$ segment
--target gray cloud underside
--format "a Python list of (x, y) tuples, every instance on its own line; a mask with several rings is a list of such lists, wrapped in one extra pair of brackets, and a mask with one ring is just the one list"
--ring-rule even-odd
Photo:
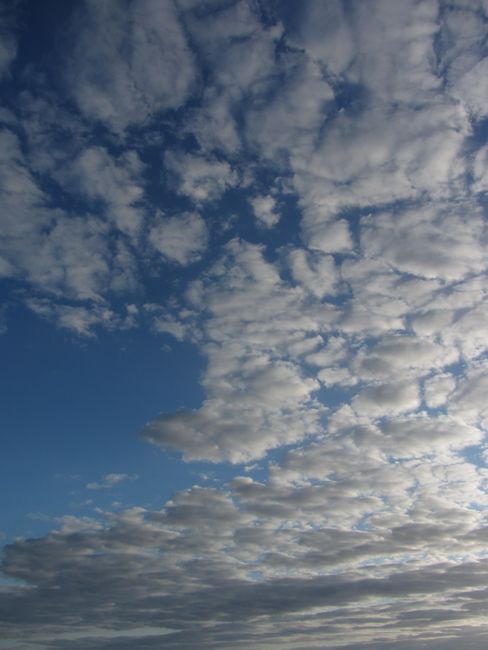
[[(16, 648), (32, 640), (34, 648), (88, 648), (95, 640), (98, 648), (129, 647), (120, 637), (120, 630), (141, 630), (137, 643), (149, 648), (158, 646), (157, 627), (163, 631), (165, 647), (187, 647), (190, 638), (200, 647), (225, 647), (233, 637), (237, 647), (324, 647), (341, 647), (359, 641), (366, 647), (385, 647), (406, 635), (414, 641), (446, 639), (479, 628), (479, 649), (483, 639), (484, 607), (488, 566), (483, 558), (487, 535), (482, 514), (455, 502), (440, 474), (449, 471), (456, 475), (456, 491), (450, 478), (451, 492), (470, 499), (464, 489), (474, 490), (468, 467), (448, 467), (416, 462), (400, 469), (385, 463), (382, 471), (372, 452), (366, 461), (358, 448), (358, 467), (362, 460), (363, 473), (338, 476), (339, 459), (330, 458), (335, 471), (328, 482), (313, 484), (289, 480), (302, 458), (292, 454), (283, 468), (275, 468), (270, 482), (262, 485), (244, 477), (235, 479), (227, 491), (196, 487), (176, 494), (161, 512), (153, 512), (138, 508), (106, 516), (105, 523), (67, 521), (65, 529), (40, 539), (19, 541), (7, 547), (3, 570), (9, 576), (28, 581), (29, 587), (2, 587), (1, 604), (4, 638), (17, 638)], [(430, 473), (421, 495), (412, 492), (411, 486), (423, 473)], [(153, 630), (147, 638), (141, 631), (145, 628)], [(117, 631), (117, 638), (110, 640), (110, 630)], [(95, 630), (104, 628), (103, 639)], [(166, 635), (166, 627), (177, 631)]]

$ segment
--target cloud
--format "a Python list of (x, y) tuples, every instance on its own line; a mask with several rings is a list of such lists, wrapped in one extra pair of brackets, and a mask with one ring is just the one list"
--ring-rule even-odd
[(7, 7), (4, 7), (0, 14), (0, 33), (1, 37), (0, 42), (0, 79), (8, 76), (10, 67), (12, 63), (15, 59), (17, 54), (17, 40), (13, 28), (14, 19)]
[(443, 373), (439, 374), (436, 374), (425, 382), (424, 387), (424, 392), (426, 404), (431, 408), (436, 408), (444, 405), (455, 386), (455, 377), (449, 373)]
[(373, 385), (366, 388), (353, 400), (352, 405), (358, 414), (373, 417), (382, 417), (386, 415), (395, 415), (406, 412), (416, 410), (420, 405), (420, 399), (417, 383), (404, 383), (398, 382)]
[(292, 165), (295, 155), (306, 157), (312, 154), (316, 145), (317, 136), (328, 113), (334, 95), (330, 85), (324, 78), (319, 66), (302, 55), (289, 53), (283, 60), (280, 71), (284, 77), (281, 84), (272, 84), (269, 94), (253, 105), (247, 113), (246, 134), (252, 143), (259, 148), (264, 156), (285, 165), (289, 158)]
[(487, 59), (483, 44), (485, 28), (483, 13), (486, 9), (476, 3), (465, 3), (445, 9), (441, 33), (443, 47), (442, 52), (442, 60), (447, 69), (447, 78), (449, 85), (449, 91), (459, 100), (464, 103), (473, 117), (478, 120), (486, 116), (486, 106), (483, 98), (487, 91), (486, 81)]
[(334, 258), (330, 255), (325, 255), (318, 252), (310, 252), (303, 249), (294, 249), (289, 252), (291, 270), (294, 280), (320, 299), (327, 295), (334, 295), (336, 292), (338, 276)]
[(178, 191), (197, 203), (214, 200), (220, 197), (226, 189), (235, 184), (237, 180), (235, 172), (231, 168), (228, 162), (209, 159), (202, 156), (175, 152), (167, 152), (164, 158), (166, 169), (176, 174)]
[[(363, 645), (380, 637), (391, 644), (407, 637), (414, 643), (419, 627), (409, 623), (422, 619), (422, 635), (445, 640), (484, 615), (477, 601), (484, 598), (487, 568), (479, 553), (484, 547), (485, 530), (475, 511), (466, 511), (447, 498), (433, 505), (429, 482), (419, 469), (437, 471), (430, 463), (399, 467), (377, 462), (370, 454), (333, 454), (333, 440), (289, 453), (283, 468), (274, 467), (269, 483), (260, 483), (244, 477), (236, 478), (225, 490), (195, 487), (178, 492), (158, 512), (135, 508), (105, 515), (104, 521), (83, 521), (37, 539), (19, 540), (7, 546), (2, 569), (9, 576), (29, 583), (2, 588), (3, 638), (27, 641), (35, 638), (47, 647), (88, 648), (95, 637), (101, 648), (119, 647), (125, 631), (128, 644), (153, 644), (145, 630), (153, 630), (156, 647), (163, 635), (169, 647), (185, 647), (190, 634), (194, 644), (224, 647), (232, 639), (261, 648), (272, 644), (299, 649), (305, 633), (308, 644), (338, 646), (355, 643), (359, 632)], [(290, 482), (290, 473), (304, 467), (305, 458), (329, 465), (330, 480), (312, 484)], [(410, 486), (420, 481), (427, 498), (424, 513)], [(351, 462), (366, 463), (368, 475), (351, 472)], [(354, 526), (367, 512), (375, 524), (368, 528)], [(457, 475), (459, 481), (469, 482), (466, 462)], [(329, 516), (341, 513), (343, 525), (335, 526)], [(389, 493), (389, 507), (373, 494)], [(444, 478), (436, 485), (441, 500)], [(72, 620), (74, 605), (81, 619)], [(460, 550), (464, 559), (452, 561)], [(17, 623), (24, 624), (19, 638)]]
[(450, 365), (458, 361), (459, 353), (455, 348), (442, 346), (429, 340), (414, 336), (403, 336), (387, 335), (380, 338), (371, 348), (366, 350), (362, 349), (357, 355), (354, 361), (354, 369), (357, 376), (367, 380), (399, 379), (403, 377), (415, 377), (435, 369)]
[(346, 72), (353, 60), (355, 52), (352, 26), (347, 19), (347, 13), (343, 4), (337, 0), (330, 2), (325, 6), (318, 0), (312, 0), (300, 11), (296, 25), (290, 25), (291, 32), (289, 36), (290, 40), (300, 46), (305, 47), (313, 60), (325, 62), (332, 74), (338, 77)]
[(207, 228), (204, 220), (196, 213), (187, 212), (176, 216), (168, 217), (160, 215), (156, 222), (150, 229), (148, 239), (153, 248), (167, 261), (183, 265), (187, 265), (199, 259), (206, 248), (208, 236)]
[[(59, 529), (34, 539), (18, 539), (7, 546), (1, 569), (11, 582), (0, 585), (1, 634), (13, 648), (36, 644), (42, 650), (201, 648), (444, 648), (456, 644), (486, 647), (488, 469), (486, 465), (487, 325), (486, 145), (482, 141), (486, 2), (306, 2), (291, 8), (254, 3), (181, 0), (160, 4), (143, 0), (120, 4), (87, 2), (76, 10), (65, 78), (80, 113), (65, 110), (55, 93), (34, 85), (19, 104), (18, 115), (2, 112), (0, 159), (3, 197), (0, 275), (12, 281), (30, 310), (81, 337), (91, 338), (98, 329), (128, 329), (147, 317), (154, 331), (192, 346), (206, 361), (199, 380), (204, 397), (195, 407), (165, 411), (142, 428), (141, 437), (161, 448), (179, 451), (185, 460), (240, 465), (260, 458), (259, 466), (215, 468), (214, 488), (196, 485), (175, 492), (160, 510), (139, 507), (96, 514), (94, 520), (65, 516)], [(109, 490), (136, 475), (114, 473), (85, 484), (88, 490)], [(263, 229), (248, 225), (249, 205)], [(153, 289), (164, 270), (163, 289)]]
[(271, 196), (255, 196), (250, 201), (254, 214), (260, 225), (270, 229), (279, 222), (280, 216), (276, 211), (276, 200)]
[(225, 254), (201, 280), (196, 281), (188, 291), (189, 305), (193, 311), (209, 313), (207, 318), (193, 327), (209, 365), (201, 382), (208, 397), (198, 410), (163, 414), (144, 428), (143, 437), (157, 444), (181, 449), (187, 459), (206, 458), (214, 461), (228, 459), (234, 462), (243, 462), (260, 457), (270, 448), (293, 442), (317, 431), (321, 410), (312, 395), (320, 387), (316, 379), (305, 376), (295, 360), (288, 358), (288, 345), (292, 339), (298, 344), (308, 338), (307, 333), (321, 329), (321, 321), (333, 317), (322, 310), (316, 313), (307, 303), (307, 295), (303, 290), (287, 286), (280, 278), (276, 268), (265, 260), (261, 247), (234, 240), (226, 246)]
[(419, 209), (405, 212), (386, 213), (363, 219), (361, 241), (365, 257), (378, 257), (400, 271), (421, 277), (451, 281), (458, 280), (471, 273), (480, 272), (485, 266), (484, 253), (486, 233), (481, 210), (478, 206), (469, 203), (463, 206), (423, 205)]
[(101, 121), (118, 133), (131, 125), (145, 124), (157, 112), (180, 107), (191, 96), (196, 80), (196, 71), (193, 56), (187, 42), (173, 3), (159, 3), (152, 0), (143, 0), (136, 3), (104, 4), (88, 1), (75, 14), (75, 21), (72, 27), (73, 39), (70, 44), (72, 48), (66, 72), (66, 81), (80, 109), (88, 118)]
[(127, 151), (117, 158), (110, 156), (107, 150), (101, 147), (90, 147), (80, 152), (73, 162), (57, 172), (56, 176), (64, 185), (68, 185), (73, 193), (86, 200), (98, 201), (106, 207), (108, 217), (120, 231), (136, 238), (143, 220), (142, 201), (144, 192), (141, 179), (143, 167), (139, 157), (135, 151)]
[(209, 74), (208, 82), (203, 90), (202, 104), (190, 113), (187, 128), (207, 151), (218, 149), (233, 156), (242, 146), (242, 130), (238, 116), (242, 105), (256, 97), (260, 98), (264, 90), (274, 83), (276, 68), (275, 51), (283, 30), (279, 22), (264, 26), (258, 13), (249, 2), (239, 2), (228, 5), (220, 3), (206, 4), (186, 14), (185, 23), (193, 42), (197, 46), (201, 60)]
[(479, 148), (474, 157), (473, 174), (474, 179), (473, 188), (474, 192), (488, 192), (488, 145)]
[(456, 389), (452, 392), (449, 402), (449, 412), (467, 422), (471, 424), (481, 426), (484, 430), (488, 429), (488, 409), (485, 404), (483, 396), (488, 386), (488, 375), (485, 361), (479, 361), (466, 369), (463, 377), (457, 382)]
[(132, 481), (137, 479), (139, 477), (136, 475), (130, 475), (122, 473), (111, 473), (105, 475), (100, 482), (90, 482), (86, 484), (86, 488), (92, 490), (108, 489), (112, 489), (116, 485), (122, 482), (127, 480)]
[(2, 219), (3, 233), (1, 249), (3, 276), (24, 278), (33, 285), (50, 292), (64, 294), (77, 299), (97, 299), (102, 288), (108, 280), (109, 258), (105, 237), (107, 230), (106, 225), (95, 217), (70, 215), (49, 207), (49, 197), (41, 190), (29, 170), (19, 145), (18, 139), (11, 131), (4, 131), (1, 135), (4, 144), (1, 171), (2, 194), (5, 208)]

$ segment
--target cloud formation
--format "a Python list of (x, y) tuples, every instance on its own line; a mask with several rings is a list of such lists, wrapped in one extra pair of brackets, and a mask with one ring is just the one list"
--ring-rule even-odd
[[(213, 478), (177, 491), (160, 507), (114, 505), (111, 510), (94, 509), (91, 518), (60, 518), (60, 528), (37, 538), (16, 539), (5, 548), (0, 599), (2, 635), (8, 648), (46, 650), (193, 648), (332, 648), (353, 650), (486, 648), (488, 457), (488, 346), (486, 193), (488, 188), (486, 129), (486, 1), (308, 1), (300, 4), (179, 0), (162, 3), (150, 0), (98, 3), (88, 0), (68, 14), (73, 38), (60, 44), (67, 66), (52, 85), (26, 65), (29, 88), (5, 86), (14, 98), (1, 111), (0, 183), (2, 192), (0, 278), (14, 288), (7, 298), (90, 343), (101, 327), (108, 333), (146, 323), (165, 346), (171, 338), (203, 359), (200, 402), (168, 410), (149, 421), (140, 433), (142, 440), (181, 455), (184, 461), (212, 462)], [(101, 479), (84, 483), (94, 499), (135, 475), (100, 472)], [(16, 49), (10, 36), (0, 52), (0, 71), (6, 85)]]
[(173, 3), (160, 3), (153, 0), (141, 0), (137, 2), (109, 3), (101, 5), (89, 0), (79, 7), (72, 29), (74, 43), (66, 73), (66, 83), (82, 113), (91, 119), (99, 120), (118, 133), (128, 126), (143, 124), (160, 111), (179, 108), (188, 98), (197, 78), (193, 58)]

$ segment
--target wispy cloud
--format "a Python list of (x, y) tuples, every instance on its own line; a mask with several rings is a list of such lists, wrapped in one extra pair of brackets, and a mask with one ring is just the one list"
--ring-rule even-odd
[(104, 475), (101, 481), (95, 482), (90, 482), (86, 484), (86, 488), (92, 490), (97, 490), (110, 489), (120, 483), (124, 481), (131, 481), (139, 479), (137, 475), (130, 475), (122, 473), (112, 473)]

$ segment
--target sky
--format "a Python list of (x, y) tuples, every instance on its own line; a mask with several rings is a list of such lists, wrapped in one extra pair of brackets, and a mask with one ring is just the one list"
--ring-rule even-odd
[(0, 6), (0, 446), (0, 650), (315, 650), (485, 650), (488, 642), (488, 0), (203, 0), (4, 0)]

